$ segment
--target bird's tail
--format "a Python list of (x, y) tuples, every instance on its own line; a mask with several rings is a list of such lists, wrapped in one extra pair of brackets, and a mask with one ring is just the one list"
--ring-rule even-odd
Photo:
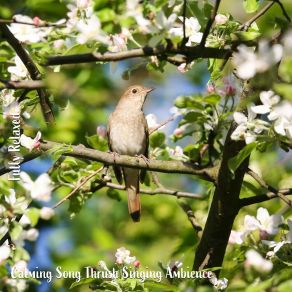
[(124, 176), (125, 182), (128, 198), (128, 205), (129, 213), (135, 223), (140, 221), (141, 207), (139, 189), (139, 170), (128, 168), (124, 168)]

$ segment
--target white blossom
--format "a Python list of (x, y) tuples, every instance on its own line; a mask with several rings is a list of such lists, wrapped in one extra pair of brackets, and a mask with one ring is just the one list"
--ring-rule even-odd
[(227, 288), (228, 284), (228, 279), (225, 278), (219, 279), (213, 274), (213, 275), (210, 279), (210, 281), (216, 289), (220, 291), (221, 290), (225, 290)]
[(253, 77), (258, 73), (262, 73), (268, 70), (272, 66), (278, 62), (279, 62), (281, 58), (283, 53), (283, 49), (282, 45), (278, 44), (273, 44), (275, 45), (270, 46), (267, 41), (260, 41), (259, 44), (258, 52), (254, 52), (254, 49), (241, 44), (238, 48), (238, 52), (233, 54), (233, 58), (232, 60), (237, 72), (238, 77), (242, 79), (249, 79)]
[(115, 254), (116, 259), (116, 263), (121, 264), (130, 264), (136, 261), (136, 257), (132, 256), (130, 256), (130, 251), (125, 248), (126, 247), (122, 247), (118, 249), (117, 250)]
[(244, 241), (245, 235), (246, 233), (242, 231), (236, 231), (232, 230), (229, 238), (229, 243), (232, 244), (237, 244), (241, 245)]
[(292, 138), (292, 104), (288, 101), (283, 101), (278, 105), (273, 108), (268, 116), (269, 121), (274, 121), (273, 127), (277, 133), (283, 136), (288, 136), (291, 140)]
[(20, 260), (18, 261), (13, 265), (11, 269), (13, 270), (14, 274), (15, 275), (17, 276), (19, 274), (28, 274), (29, 272), (28, 268), (27, 267), (27, 262), (23, 260)]
[(174, 149), (169, 147), (166, 147), (166, 150), (171, 158), (177, 160), (186, 160), (188, 156), (184, 155), (182, 147), (178, 146), (177, 145)]
[[(160, 125), (159, 124), (157, 120), (157, 118), (155, 114), (148, 114), (147, 116), (146, 114), (146, 119), (149, 130), (151, 130), (156, 128)], [(165, 127), (166, 126), (162, 126), (162, 127), (159, 128), (161, 129)]]
[(264, 272), (269, 272), (271, 271), (273, 267), (273, 263), (270, 261), (263, 258), (257, 251), (253, 250), (248, 250), (245, 255), (246, 257), (245, 266), (248, 267), (253, 267), (256, 271), (266, 273)]
[(7, 245), (3, 245), (1, 246), (0, 247), (0, 264), (8, 258), (9, 258), (9, 257), (11, 253), (11, 248)]
[(36, 228), (32, 228), (30, 229), (24, 232), (26, 233), (24, 235), (25, 239), (26, 239), (30, 241), (34, 241), (38, 238), (39, 234), (39, 232)]
[(14, 59), (15, 66), (9, 66), (7, 69), (7, 70), (11, 75), (10, 79), (13, 81), (16, 81), (21, 80), (27, 78), (28, 78), (29, 74), (26, 68), (21, 59), (17, 56), (15, 56)]
[(35, 199), (41, 201), (49, 201), (51, 198), (51, 193), (53, 189), (53, 185), (51, 180), (48, 174), (46, 173), (41, 174), (35, 181), (32, 181), (30, 177), (27, 173), (23, 172), (20, 173), (20, 179), (21, 177), (23, 187), (30, 193), (32, 199)]
[(249, 106), (248, 109), (248, 114), (247, 118), (243, 113), (238, 112), (234, 112), (233, 116), (235, 121), (238, 125), (231, 135), (231, 139), (234, 140), (245, 140), (246, 144), (252, 143), (256, 140), (256, 136), (266, 129), (268, 124), (264, 121), (257, 119), (256, 118), (256, 113), (253, 112)]
[[(33, 25), (29, 25), (17, 23), (12, 23), (9, 27), (9, 28), (12, 33), (20, 42), (29, 43), (35, 43), (39, 42), (44, 41), (45, 37), (51, 32), (51, 28), (45, 27), (39, 28), (41, 27), (36, 27)], [(16, 22), (22, 22), (34, 24), (34, 23), (33, 19), (28, 16), (24, 15), (14, 15), (13, 18)]]
[(16, 198), (16, 193), (14, 189), (9, 189), (9, 196), (5, 195), (5, 201), (14, 209), (18, 209), (23, 212), (27, 209), (28, 205), (28, 201), (23, 197), (19, 198)]
[(156, 33), (160, 31), (164, 31), (168, 32), (173, 26), (177, 18), (177, 14), (173, 13), (168, 17), (167, 18), (162, 10), (161, 10), (157, 12), (156, 17), (154, 21), (155, 26), (151, 26), (151, 32)]
[(285, 245), (286, 244), (291, 244), (292, 242), (292, 220), (288, 219), (288, 225), (289, 229), (288, 233), (284, 235), (284, 237), (285, 239), (279, 242), (274, 241), (262, 240), (263, 243), (267, 245), (268, 245), (269, 248), (273, 248), (273, 250), (268, 252), (267, 255), (267, 256), (272, 257), (281, 249), (281, 247)]
[(41, 133), (42, 132), (38, 131), (35, 138), (33, 139), (23, 134), (21, 135), (20, 140), (20, 144), (24, 147), (31, 151), (34, 149), (39, 147), (40, 145)]
[(112, 52), (117, 52), (126, 51), (127, 49), (127, 37), (125, 34), (121, 33), (119, 34), (117, 34), (110, 36), (110, 38), (108, 50)]
[(175, 106), (174, 106), (170, 108), (169, 111), (174, 117), (178, 117), (184, 114), (189, 110), (186, 109), (182, 109)]
[(31, 221), (29, 217), (25, 214), (23, 214), (19, 222), (22, 226), (30, 225), (31, 223)]
[(192, 63), (181, 63), (177, 68), (179, 72), (184, 73), (188, 72), (192, 67), (194, 64), (194, 62), (190, 62)]
[(42, 218), (44, 220), (48, 220), (52, 218), (55, 214), (55, 213), (54, 209), (47, 207), (42, 207), (40, 211), (40, 218)]
[(259, 230), (264, 231), (271, 235), (277, 234), (279, 230), (279, 226), (283, 221), (283, 220), (282, 216), (278, 215), (272, 215), (270, 216), (267, 209), (261, 207), (257, 210), (257, 214), (256, 219), (254, 216), (246, 215), (244, 221), (244, 229), (247, 231), (251, 231), (259, 229)]
[(96, 15), (92, 15), (89, 19), (79, 20), (76, 25), (76, 27), (79, 33), (77, 37), (77, 43), (82, 44), (84, 44), (90, 41), (97, 41), (102, 43), (107, 44), (109, 43), (107, 35), (101, 30), (101, 25), (99, 20)]
[(222, 14), (217, 14), (215, 17), (215, 24), (217, 25), (221, 25), (225, 24), (228, 20), (228, 17)]
[(139, 0), (127, 0), (126, 3), (126, 16), (129, 16), (134, 18), (137, 24), (138, 28), (141, 33), (146, 33), (144, 34), (151, 32), (150, 29), (151, 23), (149, 19), (144, 18), (143, 14), (142, 7)]
[(104, 139), (108, 138), (107, 137), (107, 130), (105, 126), (101, 125), (97, 127), (96, 131), (97, 135)]
[(22, 292), (27, 291), (27, 282), (29, 281), (18, 279), (14, 279), (10, 278), (6, 280), (6, 284), (9, 285), (9, 286), (14, 288), (16, 290), (11, 290), (13, 291)]
[(252, 106), (251, 109), (254, 113), (261, 114), (266, 114), (271, 112), (272, 107), (278, 103), (279, 103), (280, 99), (281, 98), (277, 95), (271, 90), (267, 91), (262, 91), (260, 94), (260, 99), (262, 103), (262, 105)]
[[(192, 46), (194, 42), (195, 43), (200, 43), (203, 33), (200, 32), (201, 27), (196, 17), (192, 17), (188, 18), (185, 18), (185, 30), (186, 36), (188, 39), (188, 43), (187, 41), (186, 46)], [(176, 36), (182, 38), (183, 38), (183, 17), (179, 17), (182, 23), (181, 23), (180, 27), (175, 27), (171, 28), (169, 32), (171, 36)]]

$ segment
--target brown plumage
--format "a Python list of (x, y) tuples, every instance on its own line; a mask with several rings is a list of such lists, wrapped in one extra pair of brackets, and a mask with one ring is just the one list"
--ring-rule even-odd
[[(136, 85), (128, 88), (122, 96), (118, 103), (114, 112), (110, 115), (108, 127), (108, 138), (110, 150), (119, 154), (132, 156), (141, 155), (148, 157), (148, 130), (147, 123), (143, 111), (143, 106), (148, 93), (154, 89), (150, 88), (146, 88), (142, 86)], [(128, 196), (128, 206), (129, 212), (134, 222), (136, 222), (140, 220), (141, 207), (139, 189), (139, 180), (143, 182), (146, 174), (146, 170), (140, 171), (138, 169), (114, 166), (113, 168), (118, 182), (121, 184), (123, 180), (122, 173), (123, 175)]]

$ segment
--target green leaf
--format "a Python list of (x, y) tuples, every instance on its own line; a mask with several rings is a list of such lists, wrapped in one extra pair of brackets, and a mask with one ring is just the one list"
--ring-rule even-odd
[(106, 193), (109, 198), (119, 201), (121, 201), (121, 197), (119, 192), (117, 190), (109, 188)]
[(16, 222), (13, 222), (12, 224), (13, 226), (10, 232), (10, 234), (12, 241), (16, 241), (19, 237), (23, 229), (20, 223)]
[(179, 108), (192, 108), (199, 109), (203, 110), (204, 108), (202, 103), (203, 99), (202, 96), (179, 96), (175, 101), (175, 106)]
[(250, 41), (255, 39), (261, 36), (261, 33), (254, 31), (250, 31), (246, 32), (236, 32), (232, 34), (233, 38), (237, 38), (235, 39), (245, 41)]
[(107, 139), (105, 139), (98, 135), (94, 135), (92, 136), (86, 136), (87, 143), (93, 148), (101, 151), (105, 151), (108, 150), (108, 143)]
[(233, 175), (237, 169), (242, 163), (251, 153), (256, 147), (257, 143), (255, 142), (248, 144), (234, 157), (232, 158), (228, 161), (228, 166)]
[(247, 14), (248, 13), (253, 13), (257, 11), (259, 7), (260, 3), (259, 2), (261, 1), (257, 0), (244, 0), (243, 2), (243, 6)]
[[(150, 281), (146, 281), (145, 283), (145, 287), (152, 289), (159, 289), (161, 291), (176, 291), (178, 290), (176, 286), (169, 284), (162, 283), (160, 282)], [(150, 291), (152, 291), (151, 289)]]
[(116, 16), (115, 12), (111, 9), (109, 8), (105, 8), (97, 12), (98, 17), (101, 22), (109, 22), (114, 20)]
[(93, 282), (97, 280), (94, 278), (83, 278), (82, 280), (81, 278), (79, 282), (76, 281), (72, 283), (69, 289), (71, 289), (78, 286), (92, 283)]
[(277, 83), (279, 84), (274, 84), (274, 86), (273, 87), (276, 92), (277, 93), (285, 98), (285, 99), (292, 100), (292, 86), (291, 84), (281, 83)]
[(153, 133), (150, 137), (150, 146), (153, 148), (155, 148), (163, 146), (163, 145), (165, 141), (165, 134), (161, 132), (156, 131), (156, 132)]
[(67, 50), (64, 54), (65, 55), (79, 54), (92, 52), (92, 49), (87, 47), (85, 44), (77, 44), (73, 46)]
[(190, 111), (192, 112), (188, 112), (184, 117), (185, 120), (190, 123), (196, 121), (200, 118), (203, 117), (202, 113), (200, 112)]
[(62, 145), (60, 146), (56, 146), (46, 152), (50, 155), (51, 155), (51, 158), (55, 161), (56, 161), (65, 153), (69, 153), (73, 151), (73, 150), (72, 146), (68, 145)]
[(26, 213), (26, 214), (30, 220), (31, 221), (31, 225), (34, 226), (38, 223), (39, 217), (39, 209), (35, 208), (30, 208)]
[(280, 64), (278, 74), (279, 72), (279, 75), (284, 81), (288, 82), (292, 82), (292, 58), (287, 58), (289, 59), (284, 59)]
[(205, 97), (205, 102), (208, 103), (212, 104), (216, 104), (221, 100), (221, 96), (217, 94), (212, 94)]
[(198, 144), (194, 144), (196, 145), (189, 145), (184, 148), (184, 154), (188, 156), (191, 160), (197, 161), (199, 159), (200, 155), (200, 145)]

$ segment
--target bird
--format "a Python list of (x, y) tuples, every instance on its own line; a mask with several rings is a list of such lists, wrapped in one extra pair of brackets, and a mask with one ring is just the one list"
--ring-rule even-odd
[[(141, 157), (147, 161), (148, 157), (149, 135), (147, 123), (143, 110), (143, 106), (147, 96), (154, 88), (147, 88), (140, 85), (135, 85), (128, 87), (120, 99), (115, 109), (111, 114), (109, 118), (107, 133), (108, 137), (109, 149), (113, 154), (135, 156)], [(139, 188), (139, 179), (142, 184), (146, 175), (146, 170), (142, 170), (125, 167), (121, 167), (114, 165), (113, 168), (117, 181), (122, 184), (124, 180), (128, 198), (128, 208), (130, 216), (134, 222), (140, 222), (141, 208)]]

